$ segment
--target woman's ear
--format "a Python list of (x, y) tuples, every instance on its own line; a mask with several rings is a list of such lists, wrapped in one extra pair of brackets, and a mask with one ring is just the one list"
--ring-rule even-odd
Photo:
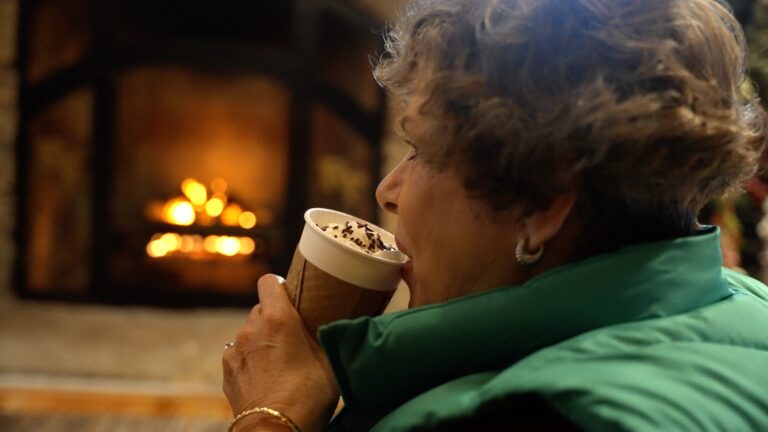
[(556, 197), (547, 208), (534, 212), (524, 220), (524, 231), (528, 238), (528, 248), (531, 250), (538, 250), (540, 246), (554, 237), (560, 230), (573, 209), (576, 199), (576, 193), (568, 193)]

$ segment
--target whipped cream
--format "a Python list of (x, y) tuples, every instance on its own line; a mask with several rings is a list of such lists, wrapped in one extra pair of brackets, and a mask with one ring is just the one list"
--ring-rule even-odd
[(392, 251), (396, 251), (396, 248), (384, 242), (378, 232), (373, 229), (367, 224), (354, 221), (348, 221), (344, 223), (331, 223), (324, 226), (319, 226), (322, 231), (327, 235), (344, 244), (362, 251), (370, 255), (386, 257), (390, 257)]

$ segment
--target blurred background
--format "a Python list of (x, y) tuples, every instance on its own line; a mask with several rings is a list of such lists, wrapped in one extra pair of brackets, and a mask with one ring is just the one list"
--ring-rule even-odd
[(266, 272), (285, 274), (303, 224), (302, 211), (314, 206), (331, 207), (382, 223), (372, 192), (386, 168), (405, 151), (391, 133), (388, 101), (371, 76), (371, 57), (382, 51), (382, 30), (399, 3), (389, 0), (344, 0), (229, 1), (191, 0), (184, 3), (142, 0), (0, 0), (0, 393), (0, 429), (4, 431), (224, 430), (231, 416), (221, 392), (220, 358), (224, 341), (231, 340), (256, 300), (256, 279)]
[[(319, 206), (342, 210), (393, 228), (393, 219), (378, 212), (373, 193), (380, 178), (406, 151), (392, 131), (392, 106), (371, 76), (371, 58), (382, 52), (382, 30), (403, 2), (398, 0), (231, 0), (225, 3), (203, 0), (178, 3), (144, 0), (0, 0), (0, 431), (222, 431), (232, 416), (221, 393), (220, 357), (224, 341), (232, 339), (256, 299), (256, 279), (266, 272), (285, 274), (303, 223), (303, 210)], [(725, 264), (765, 280), (765, 199), (768, 187), (760, 175), (745, 184), (745, 193), (711, 203), (701, 217), (722, 227)], [(732, 7), (748, 31), (753, 51), (752, 78), (757, 89), (768, 89), (768, 0), (733, 0)], [(401, 286), (390, 310), (404, 307), (408, 296)]]

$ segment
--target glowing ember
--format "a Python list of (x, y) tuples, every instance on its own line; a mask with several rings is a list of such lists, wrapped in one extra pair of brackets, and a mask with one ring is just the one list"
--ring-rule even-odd
[(151, 257), (156, 258), (166, 256), (167, 252), (162, 242), (158, 240), (153, 240), (146, 246), (147, 254)]
[(156, 233), (146, 247), (147, 255), (153, 258), (176, 256), (188, 256), (196, 258), (209, 258), (213, 256), (219, 256), (230, 257), (238, 255), (247, 256), (253, 254), (257, 248), (256, 242), (250, 237), (223, 236), (211, 235), (204, 238), (198, 235), (182, 235), (175, 233)]
[(174, 233), (165, 233), (160, 237), (160, 241), (162, 241), (167, 251), (171, 252), (175, 251), (180, 248), (181, 244), (181, 235)]
[(221, 254), (227, 256), (232, 256), (237, 255), (240, 249), (240, 240), (235, 237), (226, 236), (222, 236), (217, 239), (215, 246), (216, 246), (216, 251)]
[(240, 237), (240, 248), (239, 253), (242, 255), (251, 255), (255, 251), (256, 247), (254, 240), (248, 237)]

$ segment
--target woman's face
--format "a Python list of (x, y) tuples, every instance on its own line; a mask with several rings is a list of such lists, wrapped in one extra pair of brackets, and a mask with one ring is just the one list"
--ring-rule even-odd
[(423, 138), (423, 119), (416, 114), (415, 106), (409, 106), (404, 115), (403, 126), (410, 148), (406, 156), (381, 182), (376, 193), (379, 204), (386, 210), (399, 215), (395, 234), (399, 248), (412, 259), (403, 266), (403, 278), (409, 287), (411, 296), (410, 307), (442, 302), (454, 298), (508, 284), (515, 280), (515, 263), (514, 252), (518, 230), (516, 221), (511, 215), (493, 214), (482, 202), (469, 197), (456, 170), (449, 167), (438, 171), (424, 160), (423, 155), (434, 144)]

